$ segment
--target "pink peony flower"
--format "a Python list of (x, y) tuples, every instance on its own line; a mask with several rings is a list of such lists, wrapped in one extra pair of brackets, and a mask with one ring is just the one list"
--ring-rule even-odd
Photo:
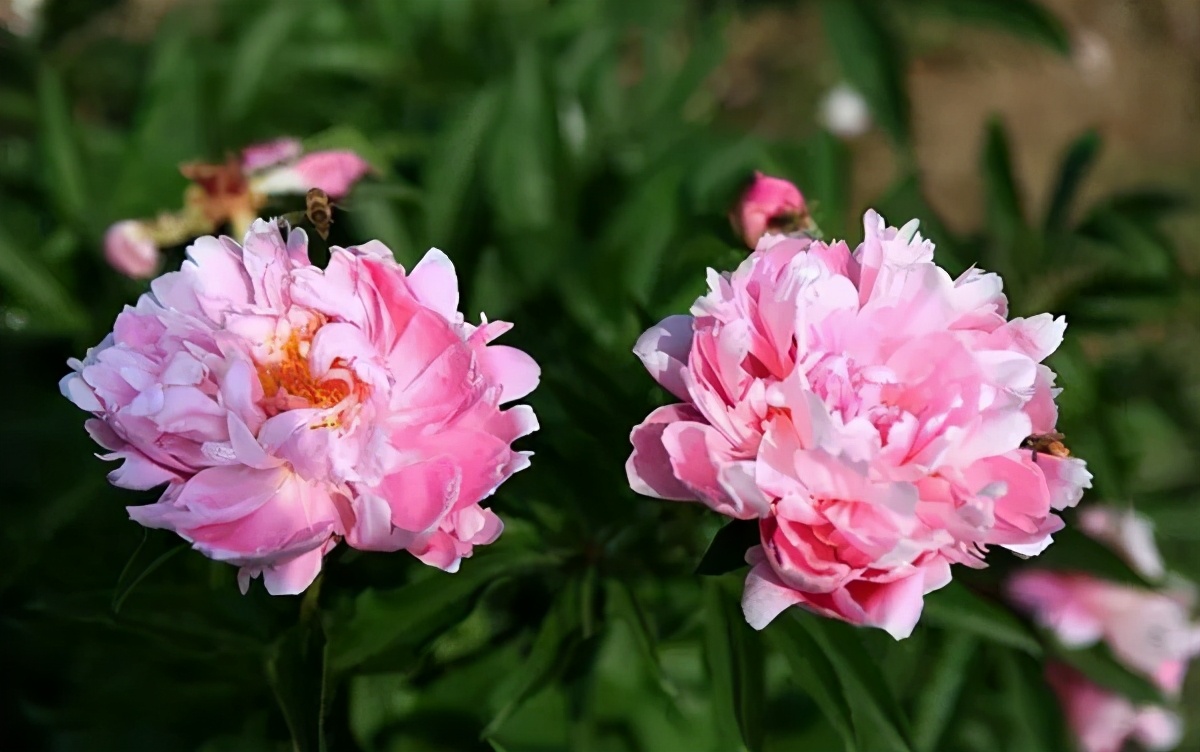
[(285, 137), (270, 141), (253, 144), (244, 148), (241, 153), (241, 168), (248, 173), (252, 173), (296, 159), (303, 153), (303, 145), (299, 139)]
[(799, 229), (807, 216), (807, 208), (801, 192), (789, 181), (764, 175), (760, 172), (756, 172), (753, 180), (743, 193), (737, 206), (730, 218), (736, 232), (740, 234), (748, 247), (753, 250), (766, 232), (786, 232)]
[(210, 558), (238, 565), (242, 590), (260, 573), (269, 593), (290, 594), (304, 590), (318, 574), (323, 555), (341, 539), (358, 548), (383, 551), (408, 550), (424, 562), (453, 572), (475, 545), (492, 543), (503, 529), (498, 516), (479, 505), (511, 474), (529, 465), (529, 453), (512, 451), (510, 443), (538, 428), (530, 407), (499, 408), (528, 394), (538, 383), (539, 368), (525, 352), (489, 343), (511, 327), (503, 322), (466, 323), (458, 310), (457, 278), (450, 260), (435, 248), (408, 275), (380, 242), (332, 250), (328, 269), (309, 264), (306, 234), (295, 229), (284, 239), (278, 224), (258, 220), (240, 245), (228, 238), (202, 237), (192, 245), (182, 269), (155, 279), (148, 294), (118, 316), (113, 332), (62, 380), (61, 389), (76, 405), (94, 414), (86, 429), (122, 465), (109, 476), (114, 485), (140, 490), (167, 484), (158, 503), (129, 508), (130, 516), (143, 525), (173, 530)]
[(143, 224), (135, 220), (125, 220), (113, 224), (106, 232), (104, 242), (104, 255), (109, 264), (120, 273), (133, 279), (146, 279), (155, 276), (161, 263), (160, 251), (151, 234)]
[(1181, 719), (1174, 713), (1165, 708), (1151, 705), (1138, 707), (1128, 700), (1094, 684), (1081, 674), (1065, 666), (1051, 663), (1047, 668), (1047, 680), (1062, 704), (1070, 729), (1076, 737), (1082, 752), (1121, 752), (1127, 741), (1133, 740), (1148, 752), (1163, 752), (1176, 748), (1182, 739), (1183, 727)]
[(1024, 570), (1015, 574), (1008, 583), (1008, 593), (1013, 602), (1032, 615), (1035, 621), (1052, 631), (1065, 647), (1084, 648), (1105, 640), (1117, 659), (1153, 681), (1167, 694), (1176, 694), (1180, 690), (1188, 662), (1200, 651), (1200, 626), (1190, 622), (1191, 598), (1180, 594), (1161, 593), (1104, 581), (1084, 574), (1068, 574), (1037, 570)]
[(924, 594), (949, 583), (951, 562), (981, 568), (987, 545), (999, 545), (1029, 556), (1043, 550), (1063, 523), (1054, 512), (1077, 503), (1091, 479), (1082, 461), (1021, 448), (1027, 437), (1055, 430), (1054, 373), (1041, 362), (1059, 346), (1066, 324), (1046, 314), (1008, 321), (999, 277), (971, 269), (955, 281), (933, 262), (933, 246), (916, 234), (916, 222), (893, 230), (871, 211), (865, 217), (866, 240), (853, 254), (845, 244), (769, 235), (732, 274), (709, 273), (709, 290), (686, 315), (667, 318), (641, 336), (634, 350), (655, 378), (683, 402), (658, 409), (633, 431), (627, 474), (636, 492), (665, 499), (698, 501), (731, 518), (759, 520), (762, 545), (751, 548), (743, 608), (749, 624), (760, 629), (791, 604), (853, 623), (882, 627), (897, 638), (908, 636), (920, 615)]

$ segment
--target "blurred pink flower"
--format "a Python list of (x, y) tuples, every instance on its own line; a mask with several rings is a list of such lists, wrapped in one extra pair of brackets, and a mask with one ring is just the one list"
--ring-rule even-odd
[(230, 238), (202, 237), (192, 245), (182, 269), (154, 280), (149, 293), (117, 317), (114, 331), (64, 378), (60, 389), (77, 405), (97, 416), (86, 423), (91, 436), (124, 464), (108, 476), (115, 485), (140, 490), (168, 484), (158, 503), (128, 509), (132, 518), (145, 526), (172, 529), (208, 557), (238, 565), (241, 588), (260, 573), (271, 594), (300, 593), (318, 575), (323, 555), (342, 538), (357, 548), (392, 551), (404, 548), (431, 565), (453, 572), (474, 546), (493, 542), (503, 527), (498, 517), (479, 505), (511, 474), (529, 465), (528, 453), (512, 451), (510, 443), (538, 428), (533, 412), (524, 405), (501, 411), (500, 405), (527, 395), (538, 383), (539, 368), (525, 352), (489, 343), (511, 327), (503, 322), (466, 323), (458, 310), (458, 282), (450, 260), (435, 248), (408, 274), (378, 241), (346, 249), (334, 247), (326, 270), (309, 264), (306, 234), (294, 229), (285, 240), (278, 225), (258, 220), (240, 246)]
[(1085, 574), (1069, 574), (1031, 569), (1018, 572), (1008, 582), (1009, 596), (1018, 606), (1032, 615), (1035, 621), (1052, 631), (1063, 645), (1070, 648), (1088, 647), (1104, 640), (1118, 660), (1155, 682), (1165, 693), (1174, 694), (1180, 690), (1188, 662), (1200, 651), (1200, 626), (1190, 622), (1191, 599), (1104, 581)]
[[(105, 241), (105, 256), (120, 273), (137, 278), (151, 278), (158, 270), (158, 249), (176, 245), (228, 226), (234, 236), (243, 237), (274, 196), (301, 194), (318, 187), (335, 199), (345, 196), (355, 183), (371, 172), (371, 165), (354, 152), (347, 150), (324, 150), (304, 154), (302, 142), (293, 138), (281, 138), (244, 147), (239, 158), (230, 157), (223, 163), (192, 162), (180, 166), (180, 171), (191, 183), (185, 193), (182, 210), (174, 212), (163, 212), (151, 219), (119, 221), (109, 228)], [(151, 265), (150, 248), (155, 250)]]
[(1183, 725), (1178, 715), (1163, 707), (1150, 705), (1137, 707), (1132, 702), (1093, 683), (1076, 671), (1060, 664), (1051, 663), (1047, 667), (1047, 680), (1062, 704), (1070, 729), (1076, 737), (1082, 752), (1121, 752), (1128, 741), (1133, 741), (1149, 752), (1162, 752), (1176, 748), (1182, 739)]
[(1088, 535), (1108, 545), (1134, 569), (1144, 577), (1151, 580), (1158, 580), (1164, 576), (1165, 568), (1154, 539), (1154, 528), (1150, 520), (1130, 509), (1121, 510), (1103, 506), (1092, 506), (1079, 513), (1079, 525)]
[(641, 336), (634, 350), (654, 377), (683, 402), (659, 408), (634, 430), (627, 474), (634, 490), (658, 498), (699, 501), (730, 518), (758, 519), (762, 544), (751, 549), (743, 606), (748, 623), (760, 629), (791, 604), (857, 624), (882, 627), (898, 639), (909, 635), (922, 610), (923, 595), (949, 583), (951, 562), (981, 568), (987, 545), (1001, 545), (1028, 556), (1042, 551), (1063, 523), (1054, 512), (1076, 504), (1091, 480), (1083, 462), (1021, 448), (1027, 437), (1055, 430), (1054, 373), (1041, 362), (1059, 346), (1066, 324), (1048, 314), (1009, 320), (999, 277), (972, 269), (955, 280), (933, 262), (933, 246), (918, 235), (915, 221), (898, 230), (868, 211), (863, 244), (852, 254), (846, 244), (768, 235), (732, 274), (709, 273), (710, 292), (696, 301), (690, 315), (670, 316)]
[(799, 229), (807, 217), (807, 209), (803, 196), (797, 187), (787, 180), (767, 176), (760, 172), (756, 172), (753, 180), (743, 193), (737, 206), (730, 216), (735, 231), (741, 235), (747, 247), (754, 249), (763, 235), (768, 232), (787, 232)]
[(155, 276), (161, 263), (160, 250), (153, 237), (144, 224), (135, 220), (125, 220), (112, 225), (106, 232), (104, 242), (104, 257), (112, 267), (126, 276), (136, 279), (145, 279)]

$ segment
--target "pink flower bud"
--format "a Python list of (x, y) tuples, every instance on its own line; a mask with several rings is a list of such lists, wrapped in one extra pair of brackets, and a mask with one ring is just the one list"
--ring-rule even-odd
[(807, 216), (807, 209), (803, 196), (796, 186), (787, 180), (768, 176), (756, 171), (754, 179), (744, 192), (735, 211), (731, 213), (730, 219), (736, 232), (741, 234), (747, 247), (754, 249), (763, 235), (769, 232), (777, 233), (799, 230)]
[(136, 279), (146, 279), (155, 276), (159, 268), (160, 262), (159, 248), (142, 222), (134, 220), (125, 220), (113, 224), (105, 234), (104, 250), (105, 258), (112, 267), (126, 276)]
[(285, 137), (248, 146), (243, 149), (241, 167), (247, 173), (254, 172), (292, 160), (299, 156), (303, 151), (303, 145), (298, 139)]
[(268, 195), (289, 194), (302, 194), (313, 188), (320, 188), (333, 198), (344, 196), (354, 184), (372, 169), (370, 164), (354, 152), (347, 150), (326, 150), (307, 154), (290, 164), (267, 171), (253, 180), (254, 191)]

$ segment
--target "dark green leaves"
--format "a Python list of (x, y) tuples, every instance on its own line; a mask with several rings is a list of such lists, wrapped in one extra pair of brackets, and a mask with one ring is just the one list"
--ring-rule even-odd
[(968, 666), (978, 647), (977, 638), (966, 632), (946, 632), (940, 651), (934, 659), (931, 679), (923, 688), (919, 697), (913, 724), (913, 747), (918, 752), (937, 752), (940, 748), (939, 743), (953, 716), (958, 699), (968, 681), (969, 671)]
[(390, 665), (405, 668), (432, 639), (469, 612), (475, 594), (486, 585), (503, 576), (545, 564), (547, 559), (540, 555), (517, 551), (485, 553), (471, 560), (471, 566), (451, 575), (435, 572), (418, 582), (390, 591), (366, 590), (356, 597), (353, 607), (333, 620), (329, 628), (331, 663), (334, 670), (345, 671), (362, 666), (382, 670), (376, 662), (386, 658)]
[(318, 622), (304, 620), (285, 633), (269, 648), (266, 663), (267, 676), (292, 736), (294, 752), (323, 752), (326, 748), (324, 740), (326, 641)]
[(1007, 31), (1017, 36), (1044, 44), (1065, 55), (1070, 49), (1070, 38), (1062, 22), (1036, 0), (917, 0), (909, 5), (917, 10), (928, 10), (962, 22), (985, 24)]
[(762, 749), (764, 734), (764, 656), (761, 638), (746, 623), (737, 602), (718, 580), (710, 580), (705, 587), (705, 654), (713, 687), (716, 712), (729, 737), (739, 739), (749, 752), (758, 752)]
[(1069, 215), (1082, 183), (1093, 165), (1101, 147), (1101, 139), (1095, 131), (1088, 131), (1076, 140), (1067, 151), (1060, 168), (1059, 175), (1044, 222), (1046, 232), (1058, 232), (1066, 228)]
[(923, 617), (929, 623), (957, 633), (971, 634), (986, 640), (1020, 650), (1035, 656), (1041, 655), (1041, 646), (1033, 635), (1008, 609), (984, 599), (957, 582), (952, 582), (945, 587), (926, 596)]
[(766, 633), (788, 662), (792, 678), (815, 702), (826, 720), (842, 740), (846, 752), (855, 752), (858, 748), (853, 714), (833, 663), (798, 620), (789, 618), (780, 618), (771, 624)]
[(748, 549), (760, 544), (759, 525), (758, 520), (733, 520), (722, 527), (716, 534), (695, 570), (698, 575), (720, 575), (746, 566), (745, 556)]
[(904, 63), (898, 42), (892, 35), (888, 21), (877, 4), (866, 0), (824, 0), (821, 4), (821, 18), (833, 52), (846, 78), (867, 100), (876, 119), (899, 147), (906, 148), (909, 141), (909, 100), (903, 79)]

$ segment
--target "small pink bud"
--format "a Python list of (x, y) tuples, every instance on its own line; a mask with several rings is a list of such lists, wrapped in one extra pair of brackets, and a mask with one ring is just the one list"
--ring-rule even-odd
[(800, 229), (808, 217), (806, 204), (800, 190), (789, 181), (756, 172), (753, 180), (744, 192), (730, 219), (736, 232), (740, 233), (747, 247), (754, 249), (763, 235), (767, 233), (785, 233)]
[(246, 173), (255, 172), (267, 167), (271, 167), (296, 158), (303, 152), (303, 145), (298, 139), (285, 137), (245, 147), (242, 151), (241, 167)]
[(126, 276), (136, 279), (146, 279), (155, 276), (159, 268), (160, 260), (159, 248), (143, 223), (135, 220), (125, 220), (113, 224), (105, 233), (104, 250), (105, 258), (112, 267)]

